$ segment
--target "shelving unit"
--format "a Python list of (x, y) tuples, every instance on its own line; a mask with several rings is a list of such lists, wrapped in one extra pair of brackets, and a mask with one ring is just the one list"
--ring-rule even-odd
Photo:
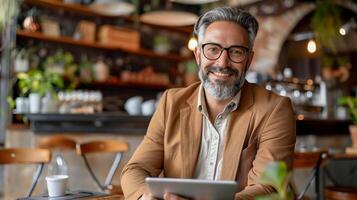
[(120, 18), (129, 21), (133, 21), (133, 18), (130, 16), (119, 16), (105, 15), (98, 13), (97, 13), (92, 10), (87, 6), (85, 6), (77, 4), (66, 4), (61, 1), (47, 0), (24, 0), (24, 3), (31, 5), (44, 7), (47, 8), (58, 10), (62, 10), (66, 11), (75, 12), (82, 15), (93, 16), (103, 17), (110, 18)]
[[(177, 80), (175, 75), (182, 75), (178, 70), (179, 63), (193, 59), (193, 54), (186, 56), (182, 56), (178, 53), (186, 44), (186, 39), (188, 39), (192, 31), (193, 27), (169, 27), (136, 22), (137, 16), (115, 16), (102, 14), (92, 10), (90, 6), (78, 4), (68, 4), (61, 1), (47, 0), (22, 0), (21, 12), (25, 14), (18, 19), (20, 28), (23, 23), (25, 18), (33, 14), (36, 22), (40, 24), (42, 32), (34, 32), (18, 28), (16, 32), (17, 42), (18, 48), (28, 48), (35, 45), (35, 51), (43, 49), (47, 53), (43, 57), (47, 58), (59, 49), (72, 54), (76, 65), (75, 74), (81, 82), (81, 73), (83, 68), (79, 64), (81, 56), (86, 55), (89, 59), (89, 64), (86, 75), (91, 76), (88, 83), (78, 83), (75, 89), (82, 90), (93, 90), (100, 91), (103, 96), (103, 102), (110, 104), (113, 98), (117, 102), (123, 102), (127, 99), (133, 96), (142, 96), (144, 100), (155, 99), (159, 93), (169, 88), (179, 87), (173, 83), (181, 83), (179, 76)], [(78, 34), (77, 29), (81, 21), (88, 21), (94, 24), (96, 30), (95, 35), (97, 40), (100, 27), (106, 25), (126, 28), (140, 33), (141, 42), (139, 49), (130, 49), (125, 46), (112, 44), (112, 39), (107, 44), (99, 41), (93, 41), (74, 39), (73, 35)], [(176, 53), (161, 54), (154, 51), (154, 40), (157, 35), (161, 35), (169, 38), (172, 46), (171, 51)], [(105, 82), (96, 82), (96, 70), (100, 71), (94, 64), (100, 60), (104, 61), (109, 72)], [(52, 36), (45, 33), (44, 19), (52, 20), (57, 22), (60, 28), (59, 32), (60, 36)], [(116, 107), (110, 106), (101, 113), (105, 115), (110, 112), (117, 112), (122, 115), (125, 111), (121, 105), (115, 104)], [(123, 82), (122, 73), (126, 71), (133, 74)], [(136, 74), (148, 76), (143, 78), (136, 78)], [(150, 73), (144, 74), (146, 68), (150, 68)], [(136, 119), (138, 116), (129, 116)], [(159, 75), (157, 80), (154, 75)], [(53, 116), (59, 115), (54, 112)], [(47, 64), (41, 67), (46, 68)], [(128, 116), (124, 114), (124, 119)], [(112, 126), (109, 122), (108, 127)], [(102, 130), (98, 128), (97, 131)]]
[[(59, 9), (65, 11), (73, 12), (84, 15), (91, 16), (99, 16), (97, 17), (116, 19), (121, 19), (134, 23), (135, 17), (131, 16), (123, 16), (119, 15), (115, 16), (111, 15), (106, 15), (99, 13), (96, 12), (92, 10), (87, 6), (85, 6), (77, 4), (67, 4), (60, 2), (62, 1), (46, 0), (24, 0), (24, 3), (31, 5), (44, 7), (46, 8), (58, 10)], [(188, 34), (191, 34), (193, 30), (193, 26), (175, 27), (164, 26), (147, 24), (146, 23), (142, 23), (140, 24), (145, 24), (153, 27), (157, 27), (157, 28), (180, 32)]]
[(113, 45), (107, 44), (103, 44), (96, 42), (90, 42), (78, 40), (75, 40), (70, 37), (64, 36), (56, 37), (44, 35), (43, 33), (37, 32), (32, 32), (21, 30), (17, 30), (17, 36), (20, 37), (45, 41), (65, 44), (70, 45), (85, 47), (100, 49), (105, 50), (115, 51), (119, 51), (132, 54), (154, 58), (169, 60), (176, 61), (180, 62), (181, 61), (187, 60), (192, 58), (192, 56), (185, 57), (175, 54), (159, 54), (154, 52), (154, 51), (147, 49), (143, 49), (135, 50), (127, 49)]

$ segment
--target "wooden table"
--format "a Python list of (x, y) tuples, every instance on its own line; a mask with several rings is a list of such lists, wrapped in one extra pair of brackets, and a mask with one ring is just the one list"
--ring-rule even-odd
[(108, 200), (124, 200), (124, 196), (119, 194), (116, 194), (112, 195), (107, 195), (98, 197), (86, 198), (84, 199), (87, 200), (103, 200), (101, 199)]

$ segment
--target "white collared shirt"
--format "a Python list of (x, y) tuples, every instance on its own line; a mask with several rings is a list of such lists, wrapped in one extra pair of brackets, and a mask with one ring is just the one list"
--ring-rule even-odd
[(218, 114), (213, 124), (209, 119), (206, 103), (205, 93), (202, 83), (200, 86), (198, 97), (198, 109), (202, 116), (202, 123), (201, 144), (200, 151), (198, 159), (194, 173), (194, 178), (199, 179), (217, 180), (220, 179), (222, 164), (223, 160), (224, 142), (225, 134), (228, 121), (231, 112), (237, 109), (239, 103), (241, 92), (238, 92), (234, 98), (227, 104), (223, 111)]

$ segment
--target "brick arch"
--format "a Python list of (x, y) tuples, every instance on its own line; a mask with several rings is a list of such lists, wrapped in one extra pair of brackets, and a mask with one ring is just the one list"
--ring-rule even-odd
[[(271, 74), (274, 72), (274, 68), (278, 66), (277, 65), (280, 53), (282, 46), (290, 33), (299, 22), (316, 7), (314, 3), (305, 3), (297, 6), (293, 9), (286, 12), (283, 15), (267, 17), (257, 17), (260, 25), (260, 29), (256, 39), (254, 48), (255, 54), (251, 67), (252, 70), (257, 71), (262, 74)], [(357, 4), (352, 1), (354, 0), (336, 0), (336, 3), (340, 6), (350, 10), (357, 14)]]
[(312, 3), (306, 3), (298, 6), (281, 15), (277, 16), (263, 17), (257, 17), (258, 21), (260, 25), (260, 29), (255, 42), (254, 49), (255, 54), (251, 67), (252, 70), (257, 71), (262, 74), (271, 74), (276, 66), (278, 62), (280, 51), (283, 44), (292, 30), (303, 17), (310, 13), (316, 6)]

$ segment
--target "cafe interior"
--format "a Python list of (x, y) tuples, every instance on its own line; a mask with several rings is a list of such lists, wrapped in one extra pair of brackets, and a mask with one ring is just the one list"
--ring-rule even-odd
[(68, 175), (68, 189), (73, 192), (71, 199), (85, 198), (90, 199), (124, 199), (120, 184), (122, 170), (144, 137), (157, 103), (165, 90), (187, 86), (198, 81), (198, 68), (192, 51), (197, 47), (197, 40), (193, 32), (193, 26), (200, 15), (213, 8), (223, 6), (238, 7), (250, 12), (259, 21), (259, 30), (254, 45), (254, 58), (246, 75), (246, 81), (257, 84), (277, 94), (291, 98), (296, 119), (296, 142), (292, 168), (282, 174), (272, 172), (276, 179), (286, 180), (286, 190), (294, 194), (294, 199), (344, 199), (348, 200), (357, 199), (357, 2), (353, 0), (14, 0), (1, 0), (0, 9), (0, 83), (0, 199), (9, 200), (31, 196), (35, 199), (44, 199), (47, 194), (46, 176), (58, 174)]

